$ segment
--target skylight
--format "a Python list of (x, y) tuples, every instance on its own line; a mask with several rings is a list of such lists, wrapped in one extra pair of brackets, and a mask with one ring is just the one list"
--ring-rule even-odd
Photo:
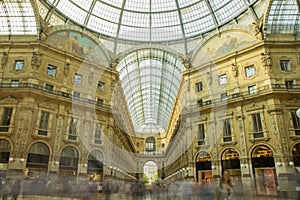
[(127, 56), (121, 61), (117, 67), (117, 70), (120, 74), (121, 82), (134, 126), (136, 133), (159, 133), (166, 130), (170, 119), (171, 114), (178, 90), (181, 77), (181, 73), (184, 69), (182, 62), (182, 60), (164, 51), (155, 49), (144, 49), (132, 53)]
[(54, 7), (57, 12), (81, 26), (110, 37), (126, 40), (137, 41), (147, 41), (155, 42), (175, 40), (180, 40), (198, 35), (214, 29), (230, 21), (248, 9), (249, 6), (258, 0), (247, 1), (235, 0), (144, 0), (96, 0), (94, 1), (90, 0), (86, 1), (80, 0), (46, 0), (50, 7)]

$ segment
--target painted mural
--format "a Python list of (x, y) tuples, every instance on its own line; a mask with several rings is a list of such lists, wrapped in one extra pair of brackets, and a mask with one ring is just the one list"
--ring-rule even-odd
[(209, 39), (202, 46), (196, 55), (195, 59), (199, 61), (200, 60), (204, 60), (199, 58), (205, 58), (206, 61), (208, 58), (213, 59), (242, 49), (253, 45), (259, 42), (256, 38), (246, 33), (238, 31), (235, 32), (226, 32), (221, 34), (221, 36), (215, 36)]
[(52, 34), (46, 39), (46, 43), (57, 48), (67, 51), (76, 55), (92, 61), (98, 63), (107, 61), (105, 54), (101, 47), (86, 36), (77, 32), (67, 31), (59, 31), (61, 32), (56, 32)]

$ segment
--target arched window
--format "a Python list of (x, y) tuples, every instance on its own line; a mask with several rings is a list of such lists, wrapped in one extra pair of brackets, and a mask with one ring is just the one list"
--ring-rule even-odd
[(145, 148), (146, 153), (153, 154), (155, 154), (156, 148), (156, 141), (154, 137), (148, 137), (146, 140), (146, 150)]
[(76, 175), (78, 166), (78, 154), (77, 150), (73, 147), (68, 146), (63, 149), (61, 153), (60, 164), (59, 168), (60, 172), (61, 175), (64, 176), (72, 175)]
[(222, 155), (222, 170), (229, 169), (240, 169), (240, 162), (239, 158), (240, 158), (239, 154), (236, 150), (232, 148), (229, 148), (225, 150)]
[(32, 144), (29, 150), (29, 155), (28, 153), (26, 167), (31, 168), (48, 168), (49, 154), (49, 149), (47, 145), (43, 143), (39, 142)]
[(103, 156), (101, 152), (97, 150), (95, 150), (91, 152), (88, 157), (88, 164), (87, 171), (90, 180), (96, 181), (98, 182), (102, 180), (103, 176)]

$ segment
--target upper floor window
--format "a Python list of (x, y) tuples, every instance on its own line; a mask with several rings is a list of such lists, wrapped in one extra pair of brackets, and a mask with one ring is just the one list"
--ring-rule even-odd
[(253, 138), (257, 138), (264, 137), (263, 132), (262, 126), (262, 122), (261, 118), (260, 113), (256, 113), (251, 115), (252, 119), (252, 124)]
[(156, 141), (154, 137), (148, 137), (146, 140), (146, 150), (145, 148), (146, 152), (151, 152), (156, 151)]
[(227, 94), (228, 93), (223, 93), (221, 94), (220, 95), (221, 101), (226, 101), (228, 99)]
[(48, 92), (52, 93), (54, 89), (54, 86), (49, 84), (46, 84), (45, 86), (45, 90)]
[(205, 135), (204, 124), (199, 124), (198, 127), (198, 145), (202, 145), (205, 143), (204, 139), (205, 141)]
[(47, 73), (47, 75), (55, 77), (55, 75), (56, 77), (57, 67), (50, 65), (48, 65), (46, 73)]
[(68, 139), (72, 140), (76, 140), (77, 130), (77, 125), (78, 121), (77, 119), (72, 117), (70, 122), (69, 131)]
[(291, 71), (291, 65), (290, 60), (280, 60), (280, 67), (282, 71)]
[(256, 94), (257, 93), (257, 89), (256, 85), (251, 85), (253, 86), (249, 86), (248, 89), (248, 93), (251, 94)]
[(231, 125), (230, 119), (225, 119), (223, 122), (223, 142), (228, 142), (232, 141)]
[(98, 91), (103, 92), (105, 91), (105, 83), (100, 81), (99, 80), (97, 87)]
[(12, 80), (11, 83), (11, 87), (19, 87), (19, 80)]
[(79, 74), (75, 73), (74, 78), (74, 83), (78, 85), (81, 85), (82, 83), (83, 76)]
[(2, 115), (0, 128), (0, 132), (8, 132), (9, 128), (8, 126), (11, 124), (11, 120), (12, 116), (13, 108), (4, 108)]
[(295, 135), (300, 135), (300, 118), (297, 116), (296, 111), (297, 110), (293, 110), (292, 112), (291, 110), (291, 115), (293, 124), (295, 131)]
[(76, 92), (73, 92), (73, 98), (76, 100), (80, 100), (80, 93)]
[(227, 75), (225, 74), (221, 75), (219, 77), (219, 84), (222, 85), (227, 83)]
[(101, 142), (102, 134), (102, 129), (101, 125), (97, 124), (99, 125), (96, 125), (95, 134), (95, 138), (94, 143), (97, 144), (101, 144), (102, 140)]
[(25, 60), (16, 60), (15, 63), (15, 69), (16, 71), (20, 71), (24, 69), (25, 62), (23, 61)]
[(197, 100), (197, 105), (198, 107), (202, 107), (203, 105), (203, 101), (204, 100), (201, 99)]
[(255, 75), (256, 71), (255, 73), (255, 69), (253, 65), (246, 67), (245, 68), (245, 73), (246, 77), (250, 77)]
[(291, 89), (294, 88), (294, 81), (292, 80), (287, 80), (289, 81), (285, 81), (285, 84), (287, 89)]
[(45, 111), (42, 111), (41, 114), (39, 125), (38, 135), (42, 135), (47, 136), (47, 131), (48, 127), (49, 117), (50, 113)]
[(2, 115), (1, 125), (4, 126), (9, 126), (11, 122), (12, 112), (13, 112), (13, 108), (9, 107), (5, 108), (4, 109)]
[(203, 87), (202, 82), (199, 82), (195, 83), (195, 91), (198, 92), (202, 91), (203, 89)]
[(97, 102), (98, 107), (99, 106), (103, 106), (104, 101), (102, 100), (104, 99), (99, 99), (98, 97)]

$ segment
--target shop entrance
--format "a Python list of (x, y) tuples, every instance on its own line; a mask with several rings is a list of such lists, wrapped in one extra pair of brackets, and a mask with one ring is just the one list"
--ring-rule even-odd
[(272, 150), (265, 146), (258, 146), (253, 150), (252, 155), (252, 160), (253, 172), (255, 181), (256, 191), (258, 195), (269, 195), (271, 196), (278, 195), (277, 190), (275, 165)]

